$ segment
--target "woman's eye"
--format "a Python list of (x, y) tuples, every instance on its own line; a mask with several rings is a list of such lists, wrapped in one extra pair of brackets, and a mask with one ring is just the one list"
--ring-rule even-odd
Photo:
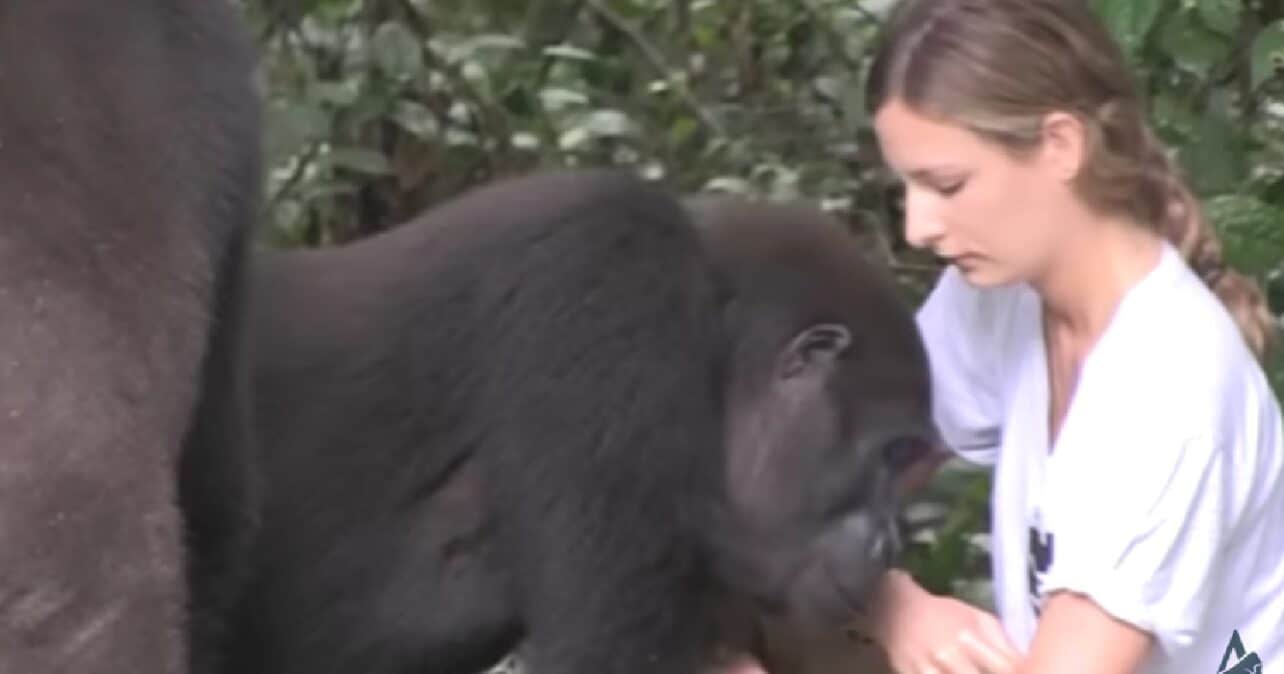
[(965, 184), (964, 180), (957, 181), (946, 183), (938, 187), (938, 191), (944, 195), (951, 196), (958, 192)]

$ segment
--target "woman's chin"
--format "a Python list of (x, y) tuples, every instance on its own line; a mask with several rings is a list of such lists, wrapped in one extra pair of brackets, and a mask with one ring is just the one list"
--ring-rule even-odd
[(951, 262), (958, 270), (963, 279), (971, 286), (979, 288), (990, 288), (1008, 285), (1020, 281), (1014, 275), (997, 266), (975, 258), (960, 258)]

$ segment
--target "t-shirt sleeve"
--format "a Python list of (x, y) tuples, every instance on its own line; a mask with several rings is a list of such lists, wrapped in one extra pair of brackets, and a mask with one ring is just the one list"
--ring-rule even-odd
[(954, 266), (949, 266), (943, 271), (935, 286), (917, 313), (917, 323), (928, 353), (932, 373), (933, 415), (945, 441), (955, 453), (974, 464), (992, 465), (995, 461), (999, 444), (1002, 419), (998, 393), (998, 362), (994, 355), (998, 348), (995, 331), (999, 323), (995, 299), (969, 286)]
[[(1216, 587), (1218, 550), (1224, 546), (1230, 530), (1232, 487), (1229, 449), (1204, 436), (1178, 442), (1158, 440), (1148, 446), (1139, 433), (1129, 434), (1134, 442), (1108, 441), (1111, 424), (1103, 423), (1095, 445), (1082, 460), (1057, 464), (1057, 476), (1047, 486), (1051, 503), (1056, 506), (1052, 562), (1042, 585), (1046, 593), (1068, 590), (1088, 595), (1108, 613), (1155, 635), (1160, 647), (1172, 655), (1193, 643)], [(1075, 451), (1081, 447), (1062, 447), (1057, 450)]]

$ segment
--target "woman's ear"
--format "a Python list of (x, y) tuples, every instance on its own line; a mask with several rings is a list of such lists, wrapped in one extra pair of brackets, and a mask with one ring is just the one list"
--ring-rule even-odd
[(1045, 115), (1041, 131), (1042, 138), (1041, 159), (1056, 177), (1067, 182), (1074, 180), (1078, 175), (1085, 160), (1087, 141), (1086, 129), (1081, 120), (1072, 114), (1060, 111), (1054, 111)]

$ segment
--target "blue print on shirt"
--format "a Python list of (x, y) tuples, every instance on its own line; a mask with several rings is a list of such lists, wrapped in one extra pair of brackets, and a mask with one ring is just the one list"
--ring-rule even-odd
[(1027, 573), (1029, 597), (1033, 611), (1036, 616), (1040, 615), (1042, 606), (1042, 581), (1053, 559), (1053, 544), (1054, 538), (1052, 532), (1043, 532), (1037, 524), (1031, 524), (1028, 531)]

